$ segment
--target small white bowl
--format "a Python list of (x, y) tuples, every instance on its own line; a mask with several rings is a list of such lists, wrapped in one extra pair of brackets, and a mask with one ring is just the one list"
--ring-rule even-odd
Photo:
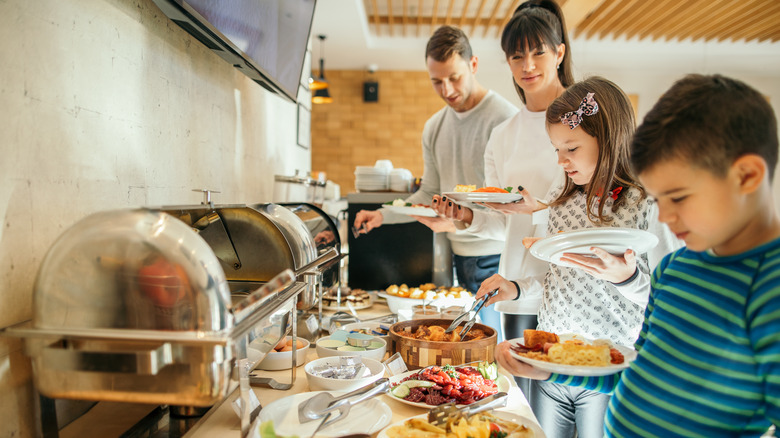
[(338, 366), (340, 361), (340, 357), (324, 357), (307, 363), (304, 368), (309, 386), (310, 391), (320, 390), (335, 391), (351, 391), (366, 385), (381, 378), (385, 372), (384, 366), (381, 362), (367, 358), (361, 358), (363, 364), (370, 370), (370, 376), (354, 379), (345, 379), (325, 378), (311, 374), (315, 368), (324, 365)]
[[(271, 371), (290, 369), (292, 364), (292, 352), (290, 351), (278, 352), (272, 349), (257, 366), (256, 369)], [(304, 346), (296, 350), (296, 367), (305, 364), (306, 355), (310, 346), (309, 341), (301, 337), (296, 338), (303, 342)], [(288, 340), (292, 337), (288, 336), (284, 340)]]
[[(373, 330), (378, 330), (381, 324), (377, 322), (357, 322), (344, 325), (339, 329), (349, 332), (357, 331), (358, 332), (367, 332), (367, 334), (377, 337), (385, 337), (389, 335), (389, 333), (382, 335), (372, 333)], [(387, 324), (388, 328), (391, 324)]]
[(330, 340), (330, 336), (323, 337), (318, 340), (315, 348), (319, 358), (338, 356), (359, 356), (362, 358), (367, 358), (380, 361), (384, 358), (387, 347), (387, 341), (382, 337), (374, 336), (374, 340), (382, 342), (382, 347), (363, 351), (342, 351), (331, 348), (323, 347), (320, 343), (324, 341)]

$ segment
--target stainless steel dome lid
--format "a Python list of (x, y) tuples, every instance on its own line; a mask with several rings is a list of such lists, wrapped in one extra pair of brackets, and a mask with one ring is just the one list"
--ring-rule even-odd
[(211, 248), (190, 226), (163, 212), (143, 209), (100, 212), (82, 219), (61, 235), (45, 256), (35, 281), (33, 326), (40, 329), (152, 329), (218, 332), (232, 328), (234, 321), (230, 311), (231, 295), (224, 271)]

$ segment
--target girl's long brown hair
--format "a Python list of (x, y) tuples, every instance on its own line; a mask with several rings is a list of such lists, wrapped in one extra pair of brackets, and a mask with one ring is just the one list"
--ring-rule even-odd
[[(583, 187), (578, 186), (567, 176), (563, 191), (550, 205), (561, 205), (581, 190), (585, 190), (588, 219), (595, 223), (607, 223), (612, 220), (604, 216), (603, 210), (610, 191), (622, 186), (621, 192), (613, 204), (612, 212), (626, 203), (625, 191), (632, 187), (639, 189), (643, 199), (647, 194), (632, 172), (630, 162), (630, 145), (636, 126), (634, 113), (628, 97), (615, 83), (601, 77), (594, 76), (569, 86), (546, 110), (546, 122), (548, 126), (561, 123), (561, 117), (568, 112), (576, 111), (588, 93), (594, 93), (594, 98), (599, 107), (598, 112), (590, 116), (584, 115), (579, 126), (589, 135), (596, 138), (599, 148), (599, 152), (595, 171), (591, 180)], [(599, 198), (596, 212), (591, 211), (595, 198)]]

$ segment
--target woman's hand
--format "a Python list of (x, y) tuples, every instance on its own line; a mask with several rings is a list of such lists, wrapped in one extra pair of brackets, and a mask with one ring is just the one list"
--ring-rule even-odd
[(515, 376), (528, 378), (538, 380), (545, 380), (549, 378), (551, 373), (546, 371), (539, 370), (526, 363), (518, 360), (511, 356), (510, 351), (510, 341), (503, 341), (497, 345), (495, 352), (495, 357), (500, 366), (510, 373)]
[(589, 248), (595, 256), (572, 253), (562, 253), (561, 260), (577, 267), (583, 270), (596, 278), (602, 279), (614, 283), (620, 283), (627, 280), (633, 275), (637, 268), (636, 261), (636, 256), (633, 250), (629, 249), (621, 256), (615, 256), (600, 248), (596, 247)]
[(482, 282), (475, 296), (478, 299), (487, 294), (495, 290), (499, 290), (497, 294), (486, 302), (486, 306), (497, 302), (515, 299), (519, 292), (513, 283), (498, 274), (494, 274)]
[(453, 220), (458, 220), (464, 222), (467, 226), (470, 225), (473, 220), (473, 211), (469, 208), (455, 202), (451, 199), (446, 197), (447, 196), (434, 195), (432, 201), (431, 207), (441, 216)]
[(529, 193), (526, 189), (521, 189), (520, 192), (524, 197), (520, 200), (515, 202), (503, 204), (504, 203), (479, 203), (482, 205), (505, 214), (532, 214), (533, 212), (541, 210), (547, 207), (547, 205), (536, 200), (536, 198)]

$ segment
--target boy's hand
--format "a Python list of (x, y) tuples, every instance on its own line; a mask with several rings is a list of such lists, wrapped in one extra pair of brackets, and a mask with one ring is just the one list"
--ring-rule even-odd
[(546, 371), (538, 370), (530, 365), (518, 360), (511, 356), (510, 351), (510, 341), (503, 341), (496, 346), (495, 357), (500, 366), (502, 367), (514, 376), (523, 377), (538, 380), (545, 380), (549, 378), (551, 373)]
[(621, 256), (615, 256), (600, 248), (592, 247), (590, 249), (596, 257), (574, 253), (563, 253), (560, 260), (580, 268), (594, 277), (615, 283), (620, 283), (628, 279), (633, 275), (637, 268), (636, 263), (636, 256), (633, 250), (629, 249)]

